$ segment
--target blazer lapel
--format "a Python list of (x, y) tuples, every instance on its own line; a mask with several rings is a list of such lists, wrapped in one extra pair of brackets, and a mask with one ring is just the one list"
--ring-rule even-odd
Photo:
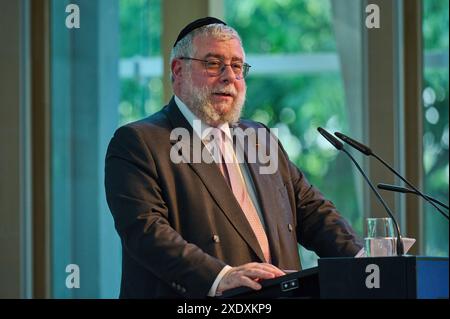
[[(206, 162), (202, 160), (195, 162), (193, 160), (187, 161), (189, 165), (199, 177), (213, 198), (236, 230), (252, 249), (259, 258), (264, 262), (264, 255), (245, 215), (227, 183), (222, 174), (218, 165), (213, 160), (209, 152), (205, 151), (205, 155), (208, 157)], [(194, 145), (200, 145), (201, 149), (201, 154), (203, 154), (204, 145), (199, 138), (194, 132), (192, 127), (177, 107), (173, 97), (167, 108), (167, 115), (174, 128), (184, 128), (189, 131), (190, 141), (171, 141), (172, 144), (181, 143), (187, 143), (186, 148), (190, 148), (191, 154), (190, 159), (193, 158)]]

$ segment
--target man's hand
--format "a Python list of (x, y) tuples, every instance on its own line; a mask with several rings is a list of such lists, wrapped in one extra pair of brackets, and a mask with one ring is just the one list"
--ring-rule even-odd
[(285, 275), (285, 273), (278, 268), (270, 264), (266, 263), (249, 263), (236, 267), (234, 267), (227, 272), (221, 280), (217, 288), (216, 295), (221, 295), (225, 291), (236, 287), (245, 286), (257, 290), (261, 289), (262, 287), (258, 282), (259, 280), (266, 279), (271, 279), (276, 277)]

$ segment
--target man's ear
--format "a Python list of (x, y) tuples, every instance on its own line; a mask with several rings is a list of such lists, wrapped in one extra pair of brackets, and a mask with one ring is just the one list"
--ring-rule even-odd
[(176, 79), (182, 76), (182, 64), (180, 60), (178, 59), (174, 59), (171, 64), (171, 69), (173, 78)]

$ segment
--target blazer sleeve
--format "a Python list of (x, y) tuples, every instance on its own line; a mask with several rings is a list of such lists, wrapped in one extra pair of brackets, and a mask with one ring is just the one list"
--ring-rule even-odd
[(170, 213), (162, 196), (162, 191), (158, 182), (158, 172), (150, 150), (139, 135), (139, 131), (131, 126), (125, 126), (117, 130), (108, 147), (105, 164), (105, 185), (107, 201), (114, 218), (115, 226), (121, 239), (124, 250), (137, 262), (170, 287), (176, 283), (185, 288), (180, 292), (187, 298), (201, 298), (206, 297), (216, 277), (225, 265), (223, 262), (203, 252), (199, 247), (185, 241), (177, 231), (170, 226), (169, 219)]
[(304, 174), (289, 160), (287, 155), (280, 142), (281, 154), (287, 161), (290, 181), (288, 187), (293, 191), (297, 224), (296, 231), (298, 242), (307, 249), (313, 251), (320, 257), (354, 257), (360, 250), (363, 246), (362, 240), (354, 231), (348, 222), (337, 210), (333, 203), (325, 198), (319, 190), (309, 183)]
[[(306, 248), (313, 251), (320, 257), (354, 257), (360, 250), (363, 246), (362, 240), (354, 231), (348, 222), (337, 210), (333, 203), (325, 198), (319, 190), (309, 183), (304, 174), (290, 160), (280, 141), (276, 138), (278, 142), (279, 152), (278, 154), (281, 159), (282, 167), (280, 171), (285, 182), (285, 186), (288, 192), (293, 198), (291, 204), (295, 213), (297, 241)], [(258, 123), (269, 131), (271, 131), (265, 124)]]

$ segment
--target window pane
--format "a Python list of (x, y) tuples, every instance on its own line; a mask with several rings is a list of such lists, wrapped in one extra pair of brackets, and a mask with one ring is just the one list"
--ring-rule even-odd
[[(240, 33), (251, 69), (247, 81), (248, 88), (244, 116), (279, 129), (279, 137), (290, 158), (306, 175), (309, 181), (335, 203), (339, 210), (352, 224), (356, 231), (362, 234), (362, 223), (361, 204), (354, 198), (361, 198), (363, 194), (358, 194), (351, 162), (340, 154), (317, 133), (317, 127), (321, 126), (331, 131), (350, 131), (359, 119), (353, 122), (349, 120), (350, 104), (348, 92), (361, 92), (360, 84), (345, 89), (343, 73), (352, 71), (344, 68), (347, 56), (340, 56), (337, 47), (337, 38), (343, 39), (342, 29), (336, 30), (337, 21), (342, 17), (333, 15), (340, 3), (327, 0), (275, 1), (252, 0), (248, 1), (225, 0), (226, 21)], [(315, 265), (317, 256), (313, 253), (301, 248), (302, 267), (307, 268)], [(358, 58), (352, 57), (352, 67), (355, 72), (362, 66), (357, 64)], [(358, 37), (353, 38), (351, 43), (340, 43), (344, 45), (358, 47)], [(349, 11), (358, 10), (358, 6), (354, 6)], [(353, 56), (358, 56), (357, 52), (352, 52)], [(327, 183), (330, 179), (334, 183)]]
[[(65, 27), (67, 1), (56, 0), (51, 2), (51, 32), (52, 170), (52, 292), (54, 298), (115, 298), (119, 296), (121, 266), (121, 249), (120, 240), (115, 230), (113, 220), (106, 202), (104, 186), (104, 163), (107, 146), (118, 125), (143, 117), (161, 107), (161, 81), (162, 69), (159, 41), (161, 31), (160, 16), (160, 1), (150, 0), (88, 0), (78, 1), (80, 13), (80, 29), (73, 30)], [(67, 265), (79, 266), (80, 288), (67, 287), (67, 277), (75, 271)]]
[[(423, 148), (424, 176), (424, 185), (425, 193), (437, 198), (444, 202), (448, 203), (449, 173), (449, 115), (448, 111), (449, 107), (449, 38), (449, 2), (437, 0), (423, 0), (423, 35), (424, 49), (423, 108), (423, 121), (424, 125)], [(448, 256), (449, 233), (448, 222), (431, 205), (424, 203), (425, 235), (425, 254), (432, 256)]]
[(161, 109), (163, 97), (162, 76), (163, 69), (160, 44), (161, 28), (161, 0), (120, 0), (120, 34), (121, 38), (120, 45), (120, 81), (121, 91), (119, 109), (119, 124), (122, 125), (135, 120), (143, 118)]
[(54, 298), (88, 298), (117, 297), (120, 280), (120, 241), (114, 230), (113, 221), (107, 208), (103, 183), (104, 160), (107, 144), (117, 125), (118, 86), (118, 62), (119, 46), (118, 1), (79, 1), (80, 29), (70, 29), (65, 27), (67, 1), (51, 1), (51, 62), (52, 174), (51, 178), (52, 190), (52, 292)]

